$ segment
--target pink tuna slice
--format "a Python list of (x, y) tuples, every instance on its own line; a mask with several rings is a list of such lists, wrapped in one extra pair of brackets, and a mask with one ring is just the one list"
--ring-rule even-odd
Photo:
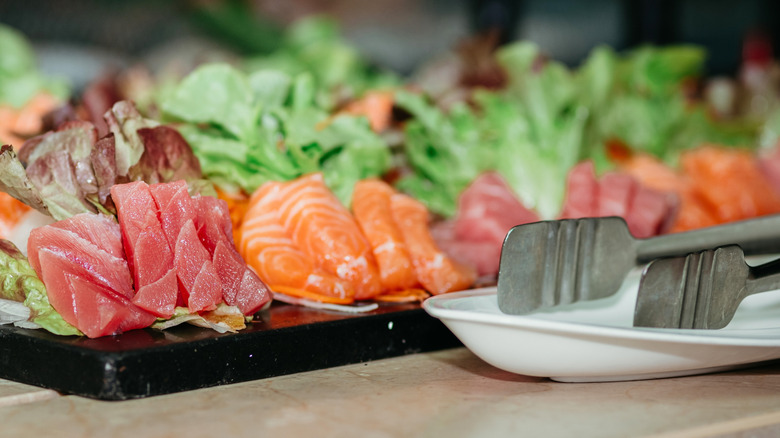
[(188, 221), (182, 226), (176, 241), (174, 256), (174, 263), (184, 300), (190, 312), (197, 312), (215, 309), (222, 300), (223, 291), (220, 278), (217, 273), (209, 253), (200, 241), (192, 219)]
[[(116, 206), (128, 263), (134, 275), (136, 295), (141, 295), (135, 302), (146, 310), (158, 316), (166, 318), (173, 315), (176, 303), (178, 286), (174, 276), (170, 274), (174, 267), (174, 255), (159, 219), (157, 207), (148, 185), (141, 181), (126, 184), (114, 185), (111, 189), (111, 195)], [(167, 288), (171, 289), (162, 296), (156, 296)]]
[(224, 303), (238, 307), (246, 315), (250, 315), (258, 310), (272, 298), (267, 286), (247, 264), (236, 249), (232, 236), (232, 226), (227, 205), (224, 201), (213, 197), (203, 196), (192, 197), (194, 203), (197, 207), (196, 226), (200, 240), (212, 256), (213, 263), (222, 282)]
[[(115, 257), (120, 258), (125, 258), (124, 252), (121, 239), (121, 232), (117, 224), (116, 220), (112, 217), (101, 214), (99, 215), (88, 215), (88, 220), (81, 220), (87, 218), (80, 215), (74, 216), (66, 220), (61, 220), (50, 225), (53, 227), (70, 231), (93, 244), (102, 250)], [(100, 222), (101, 226), (95, 226), (94, 222)]]
[(638, 182), (630, 175), (616, 172), (609, 172), (604, 174), (599, 182), (598, 199), (598, 208), (597, 215), (602, 217), (611, 216), (617, 216), (625, 218), (628, 213), (630, 205), (638, 186)]
[(451, 221), (440, 222), (431, 227), (431, 234), (439, 248), (459, 263), (470, 266), (476, 270), (479, 276), (492, 276), (498, 273), (502, 245), (494, 242), (486, 241), (476, 241), (460, 240), (456, 239), (454, 229), (454, 223)]
[(486, 241), (501, 246), (508, 231), (513, 227), (517, 225), (538, 221), (538, 216), (522, 204), (499, 174), (495, 172), (487, 172), (475, 179), (461, 194), (458, 201), (458, 211), (455, 223), (455, 237), (459, 240), (478, 242)]
[[(133, 297), (132, 278), (128, 269), (126, 260), (121, 257), (116, 257), (73, 232), (50, 225), (32, 229), (28, 242), (28, 258), (34, 270), (39, 274), (51, 268), (44, 265), (39, 256), (44, 252), (54, 253), (68, 262), (69, 266), (67, 270), (71, 272), (76, 272), (80, 275), (104, 286), (127, 298)], [(115, 222), (105, 222), (99, 219), (95, 219), (94, 224), (97, 234), (102, 234), (97, 230), (101, 228), (106, 241), (114, 238), (119, 241), (118, 235), (110, 228), (119, 228)], [(82, 221), (89, 222), (99, 216), (85, 213), (65, 220), (72, 222)]]
[[(121, 241), (118, 224), (94, 214), (81, 214), (52, 225), (41, 227), (32, 231), (27, 245), (31, 263), (46, 286), (50, 303), (66, 320), (90, 337), (109, 335), (137, 328), (147, 327), (154, 322), (155, 316), (133, 305), (128, 299), (133, 295), (131, 277), (126, 261), (107, 252), (102, 248), (116, 248)], [(83, 232), (87, 237), (79, 236), (79, 231)]]
[(186, 181), (180, 180), (175, 182), (154, 184), (149, 186), (150, 192), (159, 212), (159, 215), (163, 230), (171, 247), (175, 247), (175, 241), (183, 225), (189, 220), (194, 220), (195, 216), (195, 206), (188, 192)]
[(631, 203), (626, 219), (629, 229), (634, 236), (638, 238), (647, 238), (659, 234), (662, 230), (665, 221), (674, 207), (674, 195), (660, 192), (640, 185), (638, 185), (635, 195)]
[(597, 201), (599, 185), (595, 173), (595, 167), (592, 161), (584, 161), (572, 167), (567, 176), (566, 192), (566, 196), (560, 217), (562, 219), (566, 219), (588, 217), (597, 217), (598, 205)]

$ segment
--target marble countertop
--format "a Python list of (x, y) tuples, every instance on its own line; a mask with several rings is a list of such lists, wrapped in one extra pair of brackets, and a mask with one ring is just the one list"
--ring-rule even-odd
[(780, 436), (780, 364), (715, 374), (643, 381), (596, 383), (563, 383), (508, 373), (488, 365), (465, 348), (413, 355), (143, 399), (117, 402), (100, 401), (0, 380), (0, 436), (155, 437), (247, 436), (302, 437), (338, 436), (383, 437), (433, 436), (464, 437), (521, 436), (633, 437)]

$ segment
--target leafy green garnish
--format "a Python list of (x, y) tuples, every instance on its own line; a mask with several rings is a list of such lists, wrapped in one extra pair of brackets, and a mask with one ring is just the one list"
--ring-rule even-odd
[(0, 291), (0, 298), (21, 302), (30, 309), (31, 313), (30, 321), (53, 333), (61, 335), (81, 335), (80, 331), (65, 321), (49, 302), (45, 286), (30, 265), (27, 259), (15, 245), (9, 241), (0, 239), (0, 269), (3, 279)]
[(56, 80), (45, 77), (38, 72), (33, 49), (27, 40), (21, 33), (6, 25), (0, 24), (0, 104), (6, 104), (16, 108), (22, 107), (37, 93), (44, 90), (58, 98), (64, 99), (68, 96), (69, 88), (64, 81)]
[(186, 123), (179, 126), (180, 131), (190, 144), (200, 160), (204, 174), (224, 189), (241, 188), (249, 194), (266, 181), (293, 179), (306, 173), (323, 172), (327, 184), (344, 203), (348, 205), (354, 183), (363, 178), (380, 175), (390, 167), (390, 151), (385, 141), (372, 131), (366, 119), (346, 114), (334, 116), (316, 102), (317, 87), (312, 75), (306, 73), (293, 76), (274, 70), (259, 70), (248, 75), (226, 64), (209, 64), (199, 68), (184, 79), (175, 90), (161, 101), (161, 108), (166, 116)]

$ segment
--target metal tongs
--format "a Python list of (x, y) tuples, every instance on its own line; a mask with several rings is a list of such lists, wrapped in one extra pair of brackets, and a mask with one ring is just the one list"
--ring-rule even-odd
[(772, 215), (681, 233), (671, 234), (645, 239), (636, 239), (630, 233), (624, 219), (616, 217), (573, 219), (538, 222), (516, 226), (509, 231), (503, 244), (498, 275), (498, 304), (501, 311), (508, 314), (523, 315), (539, 309), (611, 296), (619, 290), (627, 274), (638, 266), (660, 258), (680, 256), (695, 252), (728, 245), (736, 244), (748, 255), (777, 253), (780, 246), (780, 215)]
[(780, 258), (755, 267), (746, 264), (744, 251), (738, 246), (728, 246), (689, 254), (685, 256), (655, 260), (646, 267), (641, 278), (635, 307), (634, 326), (647, 327), (695, 329), (719, 329), (725, 327), (732, 319), (740, 303), (749, 295), (780, 289)]

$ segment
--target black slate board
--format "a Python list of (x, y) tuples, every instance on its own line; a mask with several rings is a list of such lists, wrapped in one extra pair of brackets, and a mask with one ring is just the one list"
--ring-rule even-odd
[(106, 400), (121, 400), (165, 394), (325, 368), (415, 353), (451, 348), (462, 344), (440, 321), (430, 316), (417, 304), (382, 305), (379, 309), (366, 314), (346, 314), (275, 303), (271, 308), (257, 314), (253, 323), (239, 333), (220, 334), (211, 330), (185, 325), (162, 331), (148, 329), (131, 331), (117, 336), (94, 339), (56, 336), (44, 331), (0, 326), (0, 378), (52, 389), (65, 393)]

